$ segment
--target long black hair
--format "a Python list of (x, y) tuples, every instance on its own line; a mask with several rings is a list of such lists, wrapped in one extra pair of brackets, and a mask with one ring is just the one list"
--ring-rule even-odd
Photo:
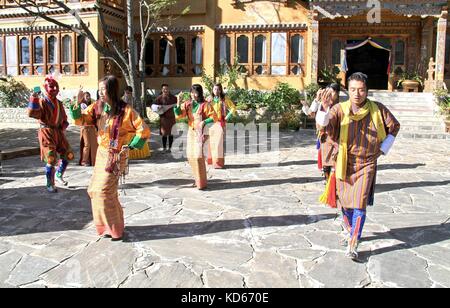
[(193, 92), (197, 93), (198, 97), (198, 102), (201, 103), (205, 101), (204, 96), (204, 94), (202, 86), (199, 84), (193, 84), (191, 88), (191, 93)]
[(114, 116), (119, 115), (121, 111), (124, 102), (121, 100), (119, 90), (119, 83), (118, 78), (112, 75), (109, 75), (104, 77), (99, 81), (104, 83), (107, 94), (110, 99), (111, 106), (111, 114)]
[(339, 96), (340, 90), (340, 85), (337, 83), (333, 83), (329, 84), (326, 88), (328, 89), (329, 88), (333, 89)]

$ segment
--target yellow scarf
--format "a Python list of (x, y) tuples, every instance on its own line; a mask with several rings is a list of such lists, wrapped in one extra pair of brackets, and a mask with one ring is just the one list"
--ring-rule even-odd
[(357, 114), (351, 116), (351, 102), (349, 101), (341, 103), (344, 115), (342, 120), (340, 124), (340, 135), (339, 150), (337, 159), (336, 170), (336, 177), (342, 181), (346, 179), (347, 164), (348, 156), (348, 134), (349, 124), (353, 121), (359, 121), (363, 119), (370, 113), (371, 118), (377, 130), (377, 136), (380, 142), (384, 141), (386, 138), (386, 133), (382, 116), (377, 104), (369, 100), (367, 100), (366, 104), (359, 110)]

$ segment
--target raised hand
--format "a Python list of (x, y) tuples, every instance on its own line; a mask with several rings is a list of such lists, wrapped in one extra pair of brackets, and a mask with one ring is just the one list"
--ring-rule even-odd
[(333, 91), (333, 89), (329, 88), (331, 89), (328, 89), (323, 93), (321, 97), (321, 101), (320, 101), (323, 108), (324, 109), (326, 110), (331, 107), (332, 103)]
[(81, 104), (82, 100), (83, 102), (84, 96), (83, 88), (84, 87), (80, 86), (77, 97), (77, 103), (80, 104)]
[(317, 92), (316, 97), (316, 101), (320, 102), (324, 93), (325, 89), (321, 89)]

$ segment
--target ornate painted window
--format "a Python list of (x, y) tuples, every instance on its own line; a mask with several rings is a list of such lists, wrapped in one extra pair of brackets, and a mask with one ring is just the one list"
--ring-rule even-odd
[(273, 32), (269, 31), (261, 32), (262, 31), (246, 32), (239, 31), (233, 32), (225, 31), (221, 33), (217, 48), (221, 51), (216, 60), (216, 66), (224, 62), (231, 64), (237, 56), (242, 72), (246, 72), (250, 75), (259, 76), (304, 76), (306, 68), (306, 32), (299, 30), (289, 30), (284, 32), (282, 31)]
[(145, 71), (147, 77), (185, 77), (200, 76), (203, 70), (203, 40), (200, 33), (188, 34), (155, 35), (147, 39), (145, 51)]

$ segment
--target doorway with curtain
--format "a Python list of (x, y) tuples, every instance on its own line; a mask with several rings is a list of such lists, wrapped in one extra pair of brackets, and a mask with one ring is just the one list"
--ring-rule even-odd
[(390, 59), (391, 53), (389, 49), (382, 46), (380, 42), (375, 42), (370, 38), (364, 41), (348, 40), (346, 51), (347, 77), (356, 72), (362, 72), (368, 75), (369, 81), (368, 85), (370, 89), (384, 90), (388, 90), (388, 79), (389, 77), (388, 72), (390, 64)]

